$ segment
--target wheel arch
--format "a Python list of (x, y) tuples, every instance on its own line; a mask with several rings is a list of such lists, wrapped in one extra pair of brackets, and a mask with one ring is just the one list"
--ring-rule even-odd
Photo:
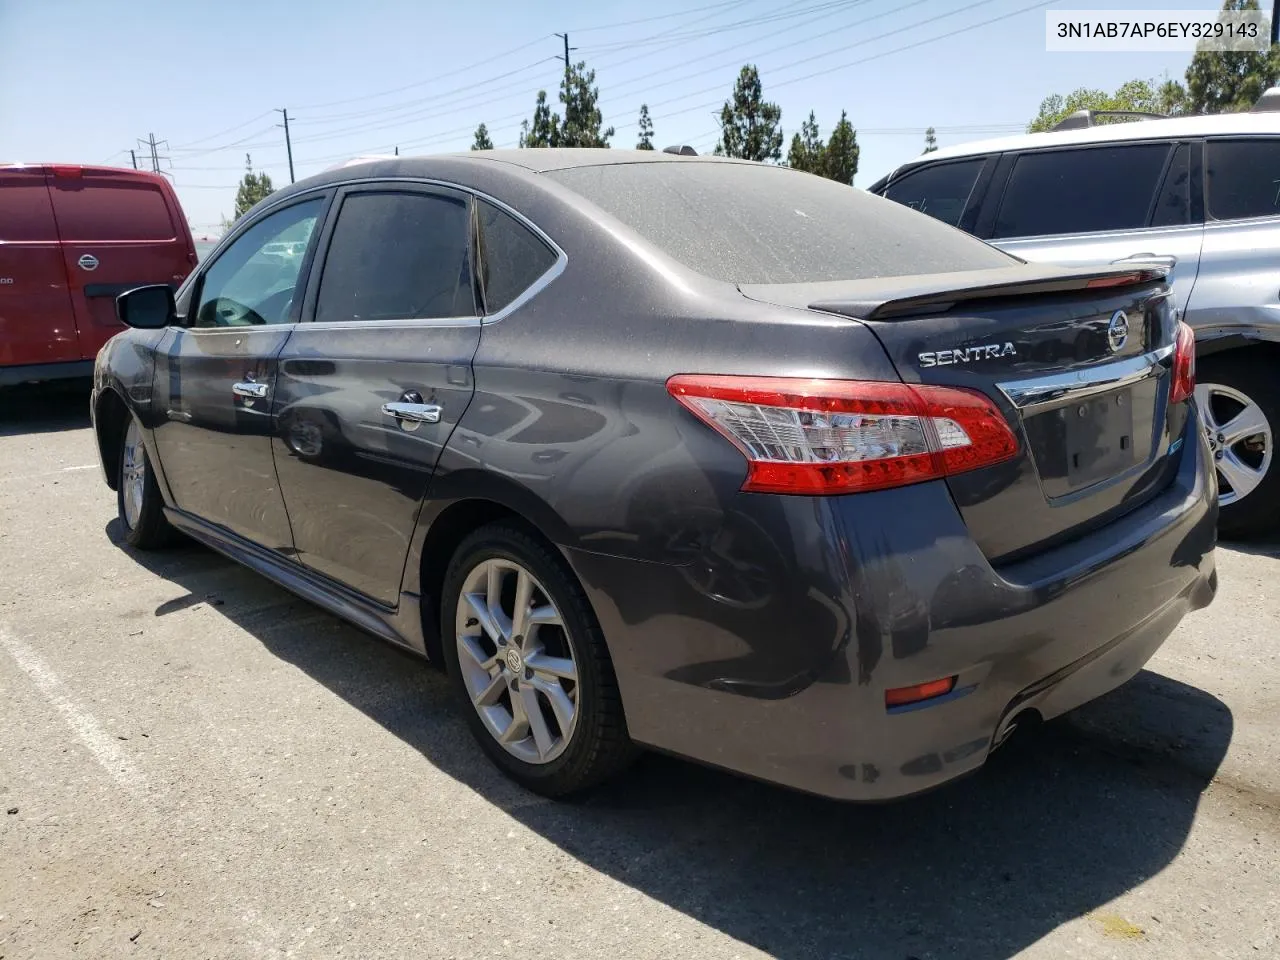
[(113, 490), (118, 489), (119, 461), (124, 433), (132, 413), (122, 395), (112, 387), (105, 387), (95, 401), (94, 420), (97, 445), (107, 484)]

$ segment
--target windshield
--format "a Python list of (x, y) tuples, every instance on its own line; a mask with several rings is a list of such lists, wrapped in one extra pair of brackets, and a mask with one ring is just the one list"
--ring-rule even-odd
[(794, 283), (862, 279), (1006, 267), (1019, 261), (966, 234), (904, 207), (831, 180), (765, 164), (691, 162), (678, 161), (584, 166), (550, 171), (545, 173), (609, 213), (686, 266), (714, 279), (746, 284)]

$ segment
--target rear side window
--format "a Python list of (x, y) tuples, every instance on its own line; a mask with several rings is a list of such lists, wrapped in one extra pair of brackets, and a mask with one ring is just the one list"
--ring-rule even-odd
[(46, 242), (58, 240), (51, 202), (43, 173), (38, 171), (0, 169), (0, 242)]
[(423, 192), (385, 192), (351, 194), (343, 201), (324, 264), (315, 315), (316, 322), (443, 318), (475, 315), (467, 206), (462, 200)]
[(149, 183), (115, 179), (103, 181), (87, 175), (81, 179), (53, 178), (51, 190), (60, 233), (63, 241), (98, 242), (116, 240), (157, 241), (174, 239), (177, 234), (163, 195), (157, 187)]
[(1005, 267), (1019, 262), (983, 242), (892, 202), (828, 179), (770, 165), (723, 161), (675, 160), (595, 165), (548, 171), (543, 175), (559, 181), (623, 223), (670, 256), (710, 278), (737, 283), (795, 283), (859, 279)]
[(1178, 146), (1171, 161), (1159, 196), (1156, 202), (1151, 221), (1151, 226), (1173, 226), (1187, 224), (1190, 220), (1190, 145), (1185, 143)]
[(519, 221), (494, 205), (481, 200), (477, 201), (481, 259), (481, 278), (487, 313), (494, 313), (505, 308), (554, 265), (557, 257), (552, 249)]
[(954, 226), (958, 225), (983, 165), (984, 157), (959, 162), (934, 164), (906, 174), (889, 185), (883, 194), (890, 199)]
[(1096, 147), (1025, 154), (1017, 159), (1005, 189), (993, 236), (1000, 238), (1093, 232), (1147, 227), (1153, 200), (1171, 148), (1167, 143)]
[(1215, 220), (1231, 220), (1280, 214), (1280, 139), (1257, 139), (1253, 140), (1209, 140), (1206, 145), (1206, 166), (1208, 182), (1208, 211)]

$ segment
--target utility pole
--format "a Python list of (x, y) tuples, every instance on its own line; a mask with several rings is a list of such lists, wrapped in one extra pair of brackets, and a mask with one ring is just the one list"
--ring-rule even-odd
[(138, 167), (135, 149), (130, 149), (131, 160), (133, 169), (137, 171)]
[(291, 184), (295, 182), (289, 127), (289, 120), (287, 108), (277, 108), (276, 111), (282, 113), (283, 119), (283, 127), (285, 135)]
[[(568, 34), (554, 33), (555, 36), (563, 38), (564, 50), (563, 58), (565, 65), (565, 76), (566, 88), (569, 80), (570, 70), (570, 51), (578, 49), (570, 47)], [(1280, 0), (1276, 1), (1280, 4)]]
[(1271, 43), (1274, 45), (1280, 42), (1280, 0), (1274, 0), (1272, 17), (1271, 22)]
[(396, 145), (394, 149), (394, 154), (397, 158), (399, 156), (399, 152), (398, 145)]
[[(168, 161), (168, 157), (159, 153), (159, 148), (168, 146), (167, 140), (156, 140), (155, 136), (152, 132), (146, 140), (140, 139), (136, 140), (140, 148), (145, 148), (150, 158), (151, 170), (157, 174), (161, 173), (161, 161)], [(134, 158), (135, 169), (137, 166), (137, 160), (133, 150), (130, 155)]]

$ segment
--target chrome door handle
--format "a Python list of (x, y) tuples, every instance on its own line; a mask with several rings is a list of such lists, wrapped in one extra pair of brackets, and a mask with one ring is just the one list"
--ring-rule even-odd
[(251, 381), (245, 382), (237, 382), (232, 385), (232, 391), (235, 395), (248, 398), (259, 399), (265, 398), (268, 394), (269, 390), (268, 385), (264, 383), (258, 383)]
[(1144, 264), (1157, 265), (1172, 268), (1177, 264), (1177, 257), (1172, 255), (1162, 255), (1151, 253), (1140, 253), (1112, 261), (1113, 265)]
[(422, 403), (398, 402), (387, 402), (382, 405), (381, 409), (384, 414), (400, 420), (422, 423), (438, 423), (442, 412), (442, 406)]

